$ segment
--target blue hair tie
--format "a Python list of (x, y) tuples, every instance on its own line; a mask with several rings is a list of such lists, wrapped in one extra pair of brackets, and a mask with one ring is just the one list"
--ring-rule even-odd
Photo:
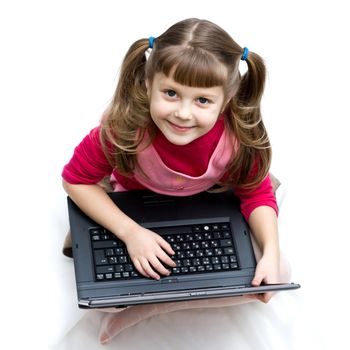
[(155, 38), (156, 37), (149, 37), (148, 41), (149, 39), (149, 48), (151, 48), (152, 49), (154, 44)]
[(241, 60), (245, 61), (246, 60), (247, 60), (249, 53), (249, 51), (247, 47), (244, 47), (243, 52), (241, 58)]

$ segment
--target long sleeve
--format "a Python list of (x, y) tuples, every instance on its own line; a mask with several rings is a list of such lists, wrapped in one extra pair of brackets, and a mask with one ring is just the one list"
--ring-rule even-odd
[(275, 196), (273, 190), (271, 179), (269, 175), (259, 184), (259, 186), (252, 190), (242, 189), (244, 188), (238, 187), (234, 188), (234, 192), (236, 196), (240, 199), (241, 203), (241, 210), (244, 217), (248, 221), (250, 215), (254, 209), (260, 206), (267, 206), (272, 207), (275, 211), (278, 216), (278, 208)]
[(99, 127), (96, 127), (87, 135), (75, 149), (72, 157), (68, 163), (64, 167), (62, 174), (63, 179), (72, 184), (96, 184), (106, 176), (111, 174), (113, 170), (104, 153), (99, 138)]

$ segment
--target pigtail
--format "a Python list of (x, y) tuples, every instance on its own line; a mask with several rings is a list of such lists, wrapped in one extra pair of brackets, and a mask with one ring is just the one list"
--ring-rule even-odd
[(259, 184), (267, 175), (271, 164), (271, 148), (269, 139), (264, 125), (262, 120), (260, 104), (264, 89), (266, 73), (266, 69), (262, 57), (250, 51), (247, 60), (248, 70), (241, 78), (240, 84), (236, 93), (229, 106), (232, 117), (229, 121), (231, 127), (234, 131), (240, 143), (240, 148), (238, 154), (232, 163), (230, 168), (229, 173), (235, 175), (231, 179), (236, 185), (240, 185), (247, 188), (253, 188)]
[(105, 153), (113, 167), (116, 167), (121, 174), (127, 175), (134, 169), (136, 162), (136, 151), (150, 123), (149, 102), (147, 96), (147, 91), (145, 85), (145, 69), (146, 61), (145, 52), (149, 48), (148, 39), (142, 39), (137, 41), (131, 46), (126, 54), (121, 67), (119, 79), (114, 96), (106, 114), (102, 121), (100, 137), (103, 148)]

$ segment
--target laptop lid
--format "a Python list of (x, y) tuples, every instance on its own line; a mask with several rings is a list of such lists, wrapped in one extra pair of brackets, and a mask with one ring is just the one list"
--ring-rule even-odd
[[(252, 287), (250, 283), (254, 275), (256, 263), (251, 242), (249, 228), (240, 211), (238, 199), (233, 196), (232, 191), (217, 193), (202, 192), (196, 195), (186, 197), (164, 196), (146, 190), (109, 193), (110, 197), (122, 211), (141, 225), (158, 233), (168, 240), (171, 245), (176, 244), (180, 247), (186, 247), (177, 262), (182, 267), (167, 277), (163, 277), (158, 281), (149, 278), (128, 276), (122, 279), (118, 269), (119, 258), (107, 254), (117, 254), (123, 249), (122, 242), (114, 238), (114, 236), (88, 217), (68, 197), (68, 204), (73, 246), (74, 265), (79, 306), (87, 308), (120, 307), (137, 304), (239, 295), (250, 293), (261, 293), (271, 290), (294, 289), (300, 286), (295, 284), (271, 285)], [(180, 273), (187, 268), (183, 264), (189, 264), (197, 262), (197, 267), (188, 266), (193, 270)], [(213, 269), (208, 269), (207, 262), (213, 262)], [(210, 253), (214, 254), (204, 258), (199, 254)], [(188, 238), (194, 240), (185, 245), (184, 240)], [(224, 246), (229, 240), (232, 244), (232, 248)], [(113, 240), (112, 248), (105, 246)], [(221, 253), (222, 254), (216, 257), (214, 253)], [(234, 255), (228, 254), (234, 249)]]

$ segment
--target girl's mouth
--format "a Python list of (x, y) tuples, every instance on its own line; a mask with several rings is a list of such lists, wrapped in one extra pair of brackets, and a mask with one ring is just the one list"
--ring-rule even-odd
[(168, 122), (173, 129), (177, 131), (184, 132), (186, 132), (192, 129), (193, 128), (195, 127), (193, 126), (188, 127), (182, 126), (180, 126), (173, 123), (169, 121)]

